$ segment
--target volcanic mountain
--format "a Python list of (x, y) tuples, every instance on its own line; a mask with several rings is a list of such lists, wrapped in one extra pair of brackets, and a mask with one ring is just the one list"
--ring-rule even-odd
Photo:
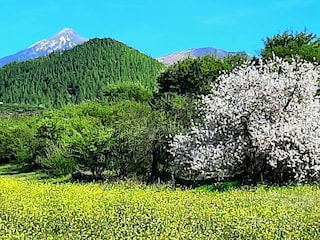
[(195, 48), (166, 55), (157, 59), (157, 60), (166, 65), (171, 65), (181, 60), (185, 59), (189, 57), (201, 57), (207, 55), (213, 55), (219, 58), (222, 58), (228, 55), (232, 55), (240, 52), (230, 52), (220, 49), (213, 48), (209, 47), (206, 47), (202, 48)]
[(52, 53), (50, 52), (55, 52), (70, 49), (77, 45), (82, 44), (88, 40), (77, 34), (74, 30), (69, 28), (66, 28), (58, 33), (48, 38), (38, 42), (25, 49), (14, 54), (0, 59), (0, 67), (12, 62), (18, 61), (19, 62), (40, 57)]

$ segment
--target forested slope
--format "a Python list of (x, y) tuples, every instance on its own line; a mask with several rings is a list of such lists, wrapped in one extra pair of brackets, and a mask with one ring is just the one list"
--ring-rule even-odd
[(20, 63), (12, 63), (0, 69), (0, 101), (6, 104), (11, 103), (39, 105), (41, 104), (52, 107), (59, 107), (64, 105), (69, 102), (75, 103), (79, 103), (85, 100), (103, 99), (103, 90), (108, 83), (113, 83), (119, 81), (139, 81), (145, 86), (152, 89), (156, 89), (156, 79), (159, 73), (164, 66), (156, 60), (141, 53), (120, 42), (108, 38), (106, 39), (94, 39), (89, 41), (70, 50), (58, 53), (53, 53), (48, 56)]

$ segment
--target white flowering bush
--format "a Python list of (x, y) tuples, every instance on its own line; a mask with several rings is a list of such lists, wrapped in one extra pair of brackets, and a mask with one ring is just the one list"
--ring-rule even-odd
[(194, 128), (187, 134), (176, 135), (171, 143), (170, 152), (175, 156), (175, 162), (180, 170), (188, 170), (218, 178), (232, 177), (241, 178), (248, 177), (256, 180), (279, 181), (302, 181), (316, 179), (320, 176), (320, 109), (319, 98), (315, 95), (318, 89), (319, 67), (311, 63), (300, 60), (293, 60), (289, 62), (274, 56), (272, 60), (252, 64), (248, 63), (236, 69), (229, 74), (222, 75), (217, 79), (217, 84), (212, 87), (212, 93), (202, 97), (204, 117), (203, 122)]

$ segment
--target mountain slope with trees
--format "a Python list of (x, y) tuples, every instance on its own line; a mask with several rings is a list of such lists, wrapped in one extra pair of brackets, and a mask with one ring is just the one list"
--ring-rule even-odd
[(42, 105), (50, 107), (60, 107), (70, 103), (79, 103), (85, 100), (102, 100), (104, 97), (104, 88), (110, 83), (125, 81), (139, 82), (144, 86), (153, 90), (157, 89), (156, 78), (164, 66), (156, 60), (141, 53), (116, 40), (108, 38), (106, 39), (93, 39), (70, 50), (57, 53), (53, 53), (43, 57), (28, 61), (19, 63), (11, 63), (0, 69), (0, 101), (6, 104), (18, 103), (19, 104)]

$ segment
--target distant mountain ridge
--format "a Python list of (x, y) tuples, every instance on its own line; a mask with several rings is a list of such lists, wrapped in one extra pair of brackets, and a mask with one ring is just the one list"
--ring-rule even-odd
[(83, 43), (87, 41), (87, 39), (83, 37), (76, 33), (72, 28), (66, 28), (58, 33), (48, 38), (38, 42), (23, 50), (11, 55), (5, 57), (0, 59), (0, 67), (1, 67), (12, 62), (18, 61), (19, 62), (40, 57), (54, 52), (71, 49), (75, 46)]
[(213, 55), (219, 58), (222, 58), (228, 55), (233, 55), (241, 52), (230, 52), (220, 49), (218, 49), (210, 47), (204, 47), (202, 48), (195, 48), (170, 54), (166, 55), (157, 59), (157, 60), (166, 65), (171, 65), (177, 62), (187, 58), (190, 57), (201, 57), (207, 55)]

